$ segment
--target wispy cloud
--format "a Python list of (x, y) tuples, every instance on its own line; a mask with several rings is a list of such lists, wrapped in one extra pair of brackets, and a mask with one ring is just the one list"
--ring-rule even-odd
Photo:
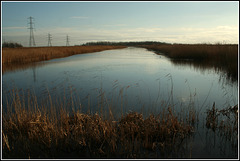
[(82, 16), (74, 16), (70, 17), (70, 19), (88, 19), (90, 17)]
[(104, 25), (104, 27), (118, 27), (127, 26), (127, 24), (108, 24)]
[(4, 27), (2, 28), (8, 30), (17, 29), (26, 29), (28, 27), (22, 26), (15, 26), (11, 27)]

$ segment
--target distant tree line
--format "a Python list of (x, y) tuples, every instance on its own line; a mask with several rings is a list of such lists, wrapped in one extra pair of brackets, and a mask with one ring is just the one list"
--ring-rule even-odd
[(2, 45), (3, 48), (18, 48), (23, 47), (21, 44), (14, 42), (4, 42)]
[(88, 42), (82, 45), (84, 45), (84, 46), (99, 45), (119, 45), (128, 46), (132, 46), (147, 45), (155, 45), (166, 44), (170, 44), (168, 43), (162, 42), (152, 41), (148, 41), (132, 42), (114, 42), (104, 41), (101, 41), (97, 42)]

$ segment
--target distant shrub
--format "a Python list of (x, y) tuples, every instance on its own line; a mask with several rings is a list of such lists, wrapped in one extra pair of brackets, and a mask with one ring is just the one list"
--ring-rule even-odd
[(13, 42), (4, 42), (2, 45), (3, 48), (16, 48), (23, 47), (21, 44)]
[(99, 45), (111, 45), (116, 46), (117, 44), (117, 46), (121, 45), (126, 46), (132, 46), (147, 45), (156, 45), (156, 44), (158, 45), (169, 44), (164, 42), (150, 41), (142, 41), (136, 42), (138, 41), (126, 42), (115, 42), (103, 41), (99, 41), (97, 42), (88, 42), (82, 45), (84, 46)]

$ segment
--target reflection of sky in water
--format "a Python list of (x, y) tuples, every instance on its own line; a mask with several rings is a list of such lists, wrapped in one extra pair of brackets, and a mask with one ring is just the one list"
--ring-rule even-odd
[[(15, 88), (26, 90), (28, 89), (33, 90), (39, 99), (42, 98), (45, 103), (48, 99), (46, 87), (50, 93), (53, 101), (57, 98), (62, 101), (64, 96), (68, 97), (73, 96), (78, 109), (81, 103), (84, 112), (89, 108), (89, 101), (91, 110), (98, 110), (101, 106), (101, 100), (107, 100), (107, 104), (112, 107), (112, 111), (117, 114), (121, 113), (122, 107), (124, 112), (131, 111), (154, 112), (161, 108), (163, 101), (171, 103), (172, 99), (176, 109), (188, 108), (190, 101), (194, 102), (196, 109), (204, 114), (208, 108), (212, 106), (213, 102), (216, 102), (216, 107), (223, 108), (228, 106), (237, 104), (238, 100), (238, 92), (237, 84), (227, 84), (229, 82), (219, 81), (219, 75), (212, 70), (196, 70), (191, 67), (174, 65), (166, 58), (141, 48), (128, 48), (118, 50), (109, 50), (95, 53), (78, 55), (54, 60), (46, 61), (45, 65), (37, 66), (23, 70), (3, 74), (3, 107), (7, 96), (6, 91)], [(205, 136), (206, 131), (200, 128), (198, 133), (196, 133), (194, 142), (189, 141), (192, 145), (192, 156), (198, 157), (219, 157), (221, 153), (217, 149), (218, 147), (205, 148), (210, 141), (206, 140), (213, 137)], [(101, 97), (101, 92), (104, 92), (104, 97)], [(228, 148), (230, 153), (232, 148)], [(199, 119), (200, 122), (204, 119)]]
[[(58, 97), (64, 92), (60, 91), (71, 86), (75, 89), (77, 97), (83, 98), (90, 94), (92, 100), (99, 95), (99, 90), (105, 91), (106, 97), (110, 98), (119, 96), (120, 89), (123, 88), (126, 95), (127, 102), (127, 106), (136, 108), (155, 106), (159, 106), (162, 100), (168, 101), (173, 91), (173, 100), (176, 105), (183, 103), (189, 104), (190, 98), (195, 100), (195, 104), (199, 107), (203, 106), (207, 107), (211, 106), (214, 101), (217, 105), (225, 107), (229, 104), (232, 105), (237, 104), (237, 85), (229, 86), (218, 81), (219, 75), (209, 70), (204, 72), (190, 68), (173, 65), (168, 59), (141, 48), (127, 48), (119, 50), (109, 50), (95, 53), (78, 55), (54, 60), (46, 61), (44, 66), (24, 70), (11, 73), (10, 72), (3, 75), (3, 92), (9, 85), (8, 90), (12, 88), (10, 82), (14, 82), (15, 87), (24, 89), (33, 88), (39, 98), (42, 93), (43, 88), (48, 88), (52, 94)], [(203, 102), (207, 98), (206, 103)]]

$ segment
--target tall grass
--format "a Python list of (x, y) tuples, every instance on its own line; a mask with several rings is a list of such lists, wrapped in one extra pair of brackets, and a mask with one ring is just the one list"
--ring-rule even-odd
[(172, 59), (173, 61), (178, 63), (180, 61), (174, 61), (177, 60), (192, 60), (192, 61), (197, 63), (201, 62), (203, 66), (207, 65), (211, 65), (211, 66), (219, 69), (225, 71), (228, 75), (228, 76), (233, 78), (233, 79), (237, 80), (238, 76), (238, 45), (230, 44), (172, 44), (174, 45), (168, 44), (164, 44), (162, 45), (143, 45), (142, 47), (152, 50), (159, 54), (164, 54)]
[[(14, 89), (12, 95), (12, 100), (7, 103), (7, 110), (3, 112), (2, 132), (3, 144), (3, 158), (93, 158), (167, 158), (177, 154), (184, 147), (183, 140), (191, 135), (194, 131), (193, 122), (188, 120), (195, 120), (191, 110), (186, 117), (180, 116), (175, 112), (174, 108), (169, 106), (163, 107), (161, 112), (143, 117), (142, 113), (135, 112), (125, 113), (119, 118), (115, 117), (109, 108), (110, 117), (103, 116), (104, 112), (100, 111), (93, 114), (87, 113), (83, 113), (79, 110), (70, 111), (71, 108), (68, 109), (64, 108), (63, 103), (57, 103), (58, 107), (49, 101), (48, 106), (38, 104), (39, 100), (34, 95), (28, 94), (29, 100), (22, 99), (19, 93)], [(48, 100), (52, 100), (50, 95)], [(60, 111), (55, 109), (60, 107)]]
[(52, 59), (57, 58), (65, 57), (77, 54), (81, 54), (86, 53), (103, 51), (104, 50), (114, 49), (125, 48), (122, 46), (73, 46), (69, 47), (34, 47), (28, 48), (30, 47), (18, 48), (3, 48), (2, 51), (2, 58), (3, 72), (5, 68), (11, 68), (12, 65), (19, 64), (25, 64), (35, 62), (43, 61)]

